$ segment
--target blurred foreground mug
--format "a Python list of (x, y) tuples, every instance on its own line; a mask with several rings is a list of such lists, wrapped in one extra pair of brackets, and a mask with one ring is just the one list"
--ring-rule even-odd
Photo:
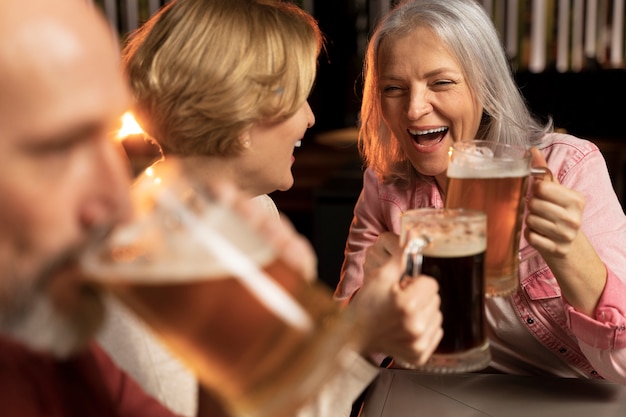
[(200, 382), (216, 393), (233, 416), (262, 417), (292, 416), (295, 410), (314, 395), (329, 378), (341, 371), (345, 354), (355, 341), (353, 322), (347, 311), (340, 310), (328, 289), (321, 284), (306, 281), (278, 258), (271, 247), (234, 211), (189, 179), (176, 159), (169, 160), (147, 169), (134, 186), (132, 192), (136, 213), (133, 221), (113, 231), (107, 239), (89, 248), (83, 259), (83, 267), (98, 284), (107, 288), (146, 321), (169, 348), (195, 372)]
[[(421, 208), (407, 211), (402, 215), (401, 226), (401, 243), (404, 249), (407, 267), (405, 276), (416, 277), (421, 273), (433, 277), (438, 281), (443, 319), (443, 337), (431, 358), (422, 367), (406, 366), (427, 372), (442, 373), (457, 373), (475, 371), (485, 368), (491, 360), (486, 329), (484, 306), (484, 264), (486, 245), (486, 216), (484, 212), (472, 210)], [(400, 359), (399, 364), (404, 365)]]
[(496, 142), (475, 140), (455, 142), (451, 149), (450, 159), (447, 171), (448, 182), (445, 201), (445, 208), (463, 208), (484, 211), (487, 215), (488, 245), (486, 255), (486, 263), (485, 290), (487, 297), (511, 295), (518, 288), (519, 246), (523, 221), (524, 205), (529, 175), (541, 175), (548, 174), (547, 168), (531, 168), (531, 154), (526, 148)]

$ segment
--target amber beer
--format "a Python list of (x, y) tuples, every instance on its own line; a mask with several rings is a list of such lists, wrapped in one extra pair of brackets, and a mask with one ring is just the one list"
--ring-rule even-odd
[(173, 351), (195, 372), (202, 383), (219, 393), (234, 416), (292, 416), (307, 398), (305, 394), (314, 392), (341, 367), (341, 352), (346, 346), (351, 330), (328, 291), (323, 287), (309, 284), (280, 262), (274, 261), (263, 269), (291, 294), (312, 322), (289, 323), (279, 317), (238, 279), (226, 276), (197, 276), (156, 283), (117, 280), (108, 283), (109, 288), (124, 302), (141, 316)]
[[(448, 179), (445, 202), (446, 208), (464, 208), (484, 211), (487, 215), (487, 240), (485, 289), (487, 296), (507, 296), (518, 288), (519, 246), (523, 221), (524, 203), (530, 171), (530, 157), (528, 152), (522, 148), (482, 141), (456, 143), (453, 148), (447, 173)], [(471, 146), (487, 146), (495, 148), (493, 153), (484, 152), (473, 155)]]
[[(479, 370), (487, 366), (490, 360), (484, 309), (484, 263), (486, 247), (486, 215), (482, 212), (465, 210), (431, 209), (426, 208), (406, 211), (402, 218), (402, 244), (407, 248), (416, 240), (423, 241), (423, 246), (419, 249), (421, 262), (420, 272), (438, 280), (443, 320), (443, 337), (434, 353), (425, 365), (418, 369), (426, 372), (447, 373), (469, 372)], [(411, 256), (411, 249), (406, 249), (407, 256)]]
[(137, 215), (133, 221), (114, 230), (107, 239), (87, 249), (82, 260), (83, 268), (92, 280), (108, 289), (143, 318), (170, 349), (195, 372), (200, 382), (217, 394), (233, 417), (291, 417), (302, 404), (318, 392), (325, 382), (341, 371), (347, 349), (358, 348), (354, 323), (348, 311), (340, 310), (327, 287), (306, 280), (278, 259), (272, 247), (227, 205), (199, 191), (170, 158), (167, 164), (144, 174), (134, 186), (132, 195)]

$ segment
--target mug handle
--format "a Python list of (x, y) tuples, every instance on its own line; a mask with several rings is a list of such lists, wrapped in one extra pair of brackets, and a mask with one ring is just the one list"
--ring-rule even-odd
[(537, 179), (543, 180), (547, 179), (551, 181), (552, 181), (553, 177), (553, 175), (551, 171), (548, 167), (531, 167), (530, 172), (531, 176)]
[(405, 245), (404, 254), (406, 261), (406, 265), (404, 273), (400, 279), (401, 282), (408, 278), (417, 278), (421, 273), (423, 258), (423, 248), (427, 246), (430, 242), (429, 237), (421, 235), (413, 238)]

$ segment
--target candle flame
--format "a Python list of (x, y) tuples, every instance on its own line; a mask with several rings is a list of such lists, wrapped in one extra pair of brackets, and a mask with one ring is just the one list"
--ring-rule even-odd
[(131, 135), (139, 134), (143, 134), (143, 130), (138, 123), (131, 112), (127, 112), (122, 115), (121, 120), (122, 124), (117, 134), (117, 139), (122, 140), (127, 137)]

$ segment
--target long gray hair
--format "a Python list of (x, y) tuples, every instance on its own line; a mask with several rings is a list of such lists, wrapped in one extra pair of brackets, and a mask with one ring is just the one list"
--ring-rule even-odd
[(381, 113), (380, 92), (378, 84), (380, 48), (394, 43), (382, 41), (405, 36), (418, 27), (428, 27), (446, 44), (461, 66), (465, 79), (483, 108), (483, 117), (476, 138), (526, 146), (538, 146), (543, 136), (552, 130), (551, 120), (544, 124), (531, 114), (513, 78), (510, 67), (496, 29), (482, 6), (474, 0), (404, 0), (384, 16), (370, 39), (364, 63), (364, 86), (361, 110), (361, 126), (359, 134), (360, 149), (367, 166), (372, 167), (384, 181), (397, 181), (406, 182), (418, 175), (406, 158), (398, 142), (384, 122)]

